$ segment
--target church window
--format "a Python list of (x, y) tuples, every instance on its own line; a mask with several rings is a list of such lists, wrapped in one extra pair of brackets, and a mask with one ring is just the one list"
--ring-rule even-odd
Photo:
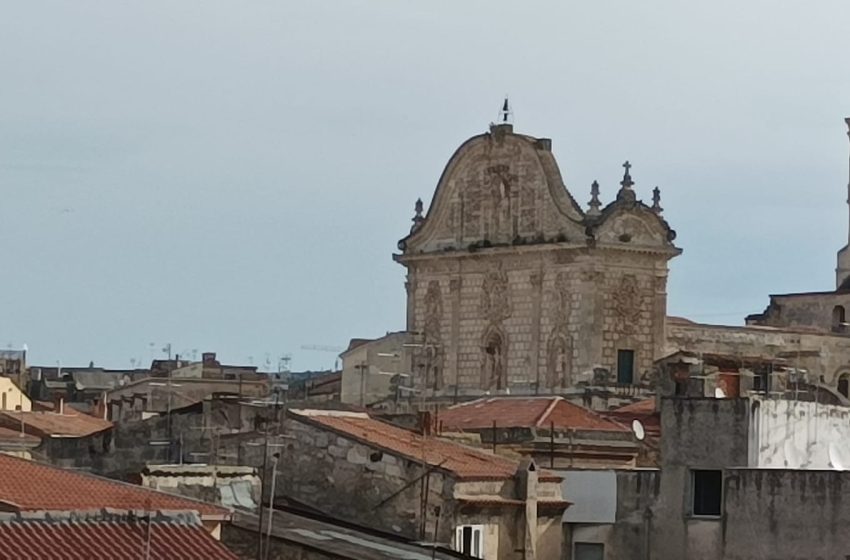
[(633, 384), (634, 380), (634, 350), (622, 349), (618, 350), (617, 361), (617, 384)]
[(838, 305), (833, 308), (832, 317), (832, 328), (834, 332), (844, 332), (847, 324), (846, 319), (846, 311), (844, 306)]

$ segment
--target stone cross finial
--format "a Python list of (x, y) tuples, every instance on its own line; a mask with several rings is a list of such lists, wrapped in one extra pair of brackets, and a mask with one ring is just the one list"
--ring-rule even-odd
[(589, 209), (587, 214), (590, 216), (598, 216), (600, 213), (601, 201), (600, 203), (599, 196), (600, 190), (598, 182), (594, 180), (591, 186), (591, 199), (588, 204), (589, 205)]
[(415, 231), (419, 228), (421, 224), (424, 220), (423, 214), (423, 203), (421, 199), (422, 198), (418, 198), (415, 204), (415, 214), (412, 220), (413, 224), (411, 228), (411, 233)]
[(621, 185), (624, 187), (630, 187), (634, 184), (630, 175), (630, 171), (632, 164), (627, 160), (622, 166), (624, 167), (625, 171)]
[(630, 174), (630, 170), (632, 166), (628, 160), (622, 165), (625, 169), (623, 180), (621, 182), (621, 188), (617, 195), (617, 200), (634, 203), (636, 199), (635, 193), (631, 188), (634, 184)]
[(657, 214), (661, 214), (663, 209), (660, 205), (660, 190), (657, 185), (653, 190), (653, 204), (651, 210)]

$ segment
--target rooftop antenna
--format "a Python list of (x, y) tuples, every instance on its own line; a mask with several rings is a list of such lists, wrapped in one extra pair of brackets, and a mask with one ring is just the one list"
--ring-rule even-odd
[(499, 113), (499, 124), (511, 124), (513, 120), (513, 112), (510, 106), (509, 99), (507, 95), (506, 95), (501, 109)]

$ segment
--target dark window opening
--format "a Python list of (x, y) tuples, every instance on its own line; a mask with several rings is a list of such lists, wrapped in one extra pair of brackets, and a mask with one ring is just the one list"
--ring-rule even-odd
[(618, 350), (617, 363), (617, 380), (618, 384), (633, 384), (634, 376), (634, 350)]
[(576, 542), (574, 550), (575, 554), (574, 555), (575, 560), (604, 560), (604, 545), (599, 543), (584, 543)]
[(720, 516), (722, 505), (722, 471), (718, 470), (694, 470), (691, 475), (692, 487), (692, 509), (691, 513), (695, 516)]
[(837, 389), (839, 393), (845, 397), (850, 397), (849, 392), (850, 394), (850, 376), (847, 374), (842, 374), (839, 379)]
[(832, 327), (834, 332), (844, 332), (847, 324), (846, 319), (846, 311), (844, 306), (838, 305), (833, 308), (832, 317)]

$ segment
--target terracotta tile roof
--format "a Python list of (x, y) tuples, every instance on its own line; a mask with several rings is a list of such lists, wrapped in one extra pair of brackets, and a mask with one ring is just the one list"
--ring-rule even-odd
[[(474, 448), (433, 437), (426, 437), (411, 431), (373, 419), (364, 413), (322, 410), (289, 410), (290, 415), (300, 421), (329, 429), (373, 447), (442, 469), (451, 473), (460, 480), (499, 480), (512, 478), (516, 474), (519, 467), (518, 462)], [(551, 473), (546, 473), (546, 479), (560, 479)], [(540, 478), (544, 480), (544, 472), (540, 472)]]
[(7, 443), (18, 443), (30, 445), (37, 445), (41, 442), (40, 438), (24, 433), (23, 437), (21, 434), (20, 429), (16, 430), (0, 427), (0, 442)]
[[(175, 523), (154, 523), (149, 526), (143, 522), (79, 522), (20, 521), (0, 523), (0, 560), (106, 560), (147, 558), (151, 560), (238, 560), (237, 556), (210, 535), (200, 526)], [(148, 532), (150, 528), (149, 548), (150, 554), (146, 555), (148, 548)]]
[(648, 398), (607, 412), (606, 415), (613, 420), (620, 422), (629, 427), (633, 420), (638, 420), (642, 423), (647, 434), (653, 437), (659, 437), (661, 432), (660, 413), (655, 410), (655, 398)]
[(611, 412), (619, 414), (650, 414), (655, 412), (655, 398), (648, 398), (616, 409)]
[(453, 431), (476, 430), (491, 428), (495, 420), (497, 427), (508, 428), (548, 428), (552, 422), (556, 428), (566, 429), (614, 431), (618, 432), (627, 431), (627, 428), (609, 420), (597, 413), (569, 402), (558, 396), (548, 397), (504, 397), (486, 398), (456, 405), (440, 411), (438, 419), (443, 431)]
[(70, 409), (66, 407), (64, 414), (46, 411), (19, 412), (13, 411), (0, 411), (0, 426), (12, 429), (19, 427), (22, 417), (26, 427), (26, 432), (41, 437), (83, 437), (112, 428), (112, 422)]
[(108, 508), (119, 510), (148, 510), (197, 511), (202, 517), (211, 518), (228, 516), (229, 510), (214, 505), (88, 474), (0, 454), (0, 504), (4, 510), (21, 511), (87, 511)]

